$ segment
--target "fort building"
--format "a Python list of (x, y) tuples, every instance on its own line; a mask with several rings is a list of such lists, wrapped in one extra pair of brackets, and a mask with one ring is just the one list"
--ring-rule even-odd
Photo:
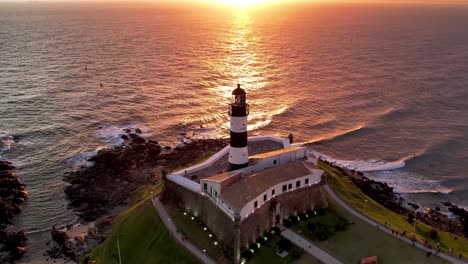
[(263, 136), (247, 137), (247, 116), (249, 112), (245, 91), (238, 86), (232, 93), (232, 101), (229, 106), (229, 114), (231, 119), (230, 144), (204, 162), (186, 169), (168, 175), (162, 197), (162, 201), (197, 216), (213, 233), (225, 248), (226, 252), (231, 252), (234, 263), (240, 263), (240, 252), (247, 249), (259, 237), (266, 231), (275, 226), (282, 224), (283, 220), (307, 211), (328, 206), (322, 184), (322, 177), (323, 171), (317, 168), (316, 164), (317, 160), (308, 155), (307, 149), (299, 144), (291, 144), (291, 140), (275, 136)]

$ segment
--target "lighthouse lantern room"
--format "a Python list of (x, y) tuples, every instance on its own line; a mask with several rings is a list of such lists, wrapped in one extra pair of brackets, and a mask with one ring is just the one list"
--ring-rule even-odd
[(247, 142), (247, 117), (249, 113), (249, 107), (246, 101), (246, 92), (241, 88), (239, 83), (236, 88), (232, 93), (232, 101), (229, 106), (230, 124), (230, 143), (229, 160), (228, 158), (229, 165), (227, 170), (230, 171), (242, 168), (247, 167), (249, 160)]

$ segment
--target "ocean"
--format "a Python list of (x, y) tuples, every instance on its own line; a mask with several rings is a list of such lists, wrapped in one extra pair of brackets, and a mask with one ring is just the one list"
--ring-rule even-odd
[(180, 143), (180, 131), (192, 127), (196, 137), (214, 138), (229, 136), (227, 108), (231, 93), (238, 82), (247, 92), (250, 106), (249, 135), (270, 134), (286, 136), (291, 132), (297, 142), (308, 141), (317, 154), (363, 172), (368, 176), (388, 183), (406, 198), (425, 206), (442, 206), (441, 201), (449, 201), (468, 208), (468, 6), (420, 5), (308, 4), (264, 7), (253, 9), (232, 9), (209, 6), (163, 6), (155, 4), (68, 4), (28, 2), (24, 3), (0, 3), (0, 156), (14, 163), (29, 192), (29, 197), (16, 221), (17, 228), (29, 232), (28, 251), (22, 263), (37, 263), (43, 260), (51, 226), (76, 221), (76, 216), (67, 208), (62, 177), (65, 172), (81, 166), (97, 149), (121, 143), (120, 132), (125, 127), (140, 127), (148, 137), (170, 146)]

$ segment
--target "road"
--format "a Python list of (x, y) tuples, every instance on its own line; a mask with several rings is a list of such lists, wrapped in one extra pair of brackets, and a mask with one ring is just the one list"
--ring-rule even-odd
[[(392, 231), (369, 218), (363, 215), (355, 210), (335, 194), (333, 190), (327, 185), (324, 186), (326, 191), (333, 200), (352, 214), (362, 220), (366, 222), (372, 226), (379, 226), (379, 228), (382, 232), (386, 232), (387, 234), (392, 235)], [(455, 264), (467, 264), (468, 262), (463, 261), (443, 253), (439, 253), (438, 256), (442, 258)], [(411, 245), (412, 243), (410, 239), (402, 236), (394, 237), (399, 239)], [(425, 251), (429, 250), (421, 244), (417, 243), (416, 242), (415, 246)], [(434, 253), (434, 250), (431, 251)]]
[(311, 243), (311, 242), (295, 232), (289, 229), (286, 229), (280, 233), (282, 236), (288, 239), (299, 247), (303, 249), (313, 256), (320, 260), (321, 261), (327, 264), (341, 264), (343, 263), (339, 261), (318, 247)]

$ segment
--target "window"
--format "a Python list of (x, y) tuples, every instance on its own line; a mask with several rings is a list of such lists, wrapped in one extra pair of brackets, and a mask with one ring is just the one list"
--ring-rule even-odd
[(215, 196), (217, 199), (218, 195), (217, 191), (215, 191), (215, 192)]
[(309, 179), (307, 179), (309, 178), (305, 179), (305, 184), (308, 184), (309, 183)]
[(276, 195), (275, 194), (275, 189), (273, 189), (271, 193), (272, 196)]
[(284, 193), (287, 189), (287, 185), (283, 185), (282, 189)]
[(258, 206), (258, 202), (256, 200), (254, 203), (254, 208), (257, 208)]
[(288, 186), (288, 189), (292, 189), (292, 184), (291, 182)]
[(300, 186), (300, 181), (297, 181), (296, 184), (296, 188), (299, 188)]
[(277, 160), (274, 160), (273, 163), (275, 166), (277, 164)]
[(203, 187), (206, 192), (207, 190), (207, 183), (204, 183), (203, 186), (205, 187)]
[(265, 194), (263, 198), (264, 203), (267, 199), (267, 194)]

